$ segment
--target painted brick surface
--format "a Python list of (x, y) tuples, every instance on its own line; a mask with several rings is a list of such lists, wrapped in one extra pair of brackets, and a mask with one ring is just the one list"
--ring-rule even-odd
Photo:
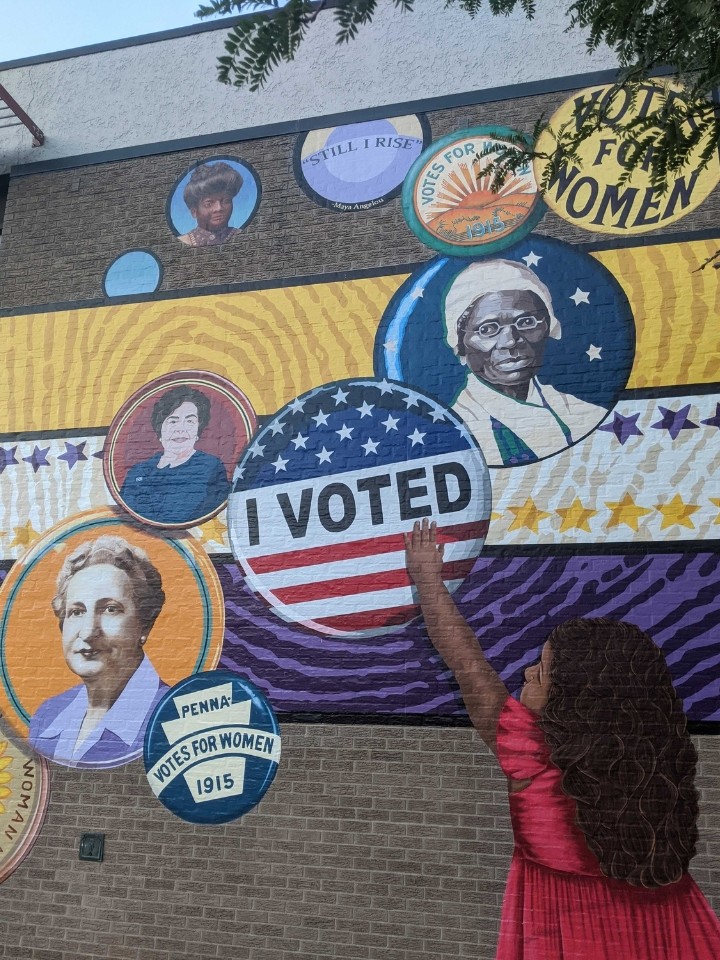
[[(471, 730), (289, 724), (284, 729), (284, 759), (274, 789), (254, 812), (232, 825), (204, 828), (181, 823), (149, 798), (143, 771), (138, 763), (101, 777), (56, 768), (48, 822), (30, 857), (0, 889), (3, 934), (0, 956), (17, 960), (96, 960), (166, 960), (177, 957), (213, 958), (231, 955), (252, 960), (284, 960), (291, 957), (333, 957), (351, 960), (494, 957), (500, 906), (512, 844), (504, 781), (486, 748)], [(717, 816), (713, 812), (719, 760), (717, 738), (697, 738), (702, 804), (701, 841), (692, 871), (716, 907), (720, 904), (716, 865), (720, 847)], [(106, 832), (106, 858), (102, 864), (79, 863), (76, 856), (80, 833), (92, 831)]]
[[(225, 639), (217, 665), (250, 677), (273, 701), (283, 720), (283, 756), (274, 786), (256, 809), (234, 823), (204, 827), (178, 820), (153, 799), (140, 760), (110, 771), (52, 767), (52, 795), (46, 822), (29, 856), (0, 887), (0, 956), (15, 960), (172, 960), (179, 958), (405, 960), (493, 957), (513, 843), (504, 775), (465, 718), (459, 690), (417, 620), (381, 638), (338, 638), (281, 620), (248, 586), (231, 554), (225, 513), (188, 534), (224, 593)], [(374, 209), (345, 215), (314, 203), (297, 184), (293, 168), (294, 136), (277, 136), (11, 178), (0, 253), (0, 303), (5, 327), (1, 488), (0, 556), (4, 577), (18, 577), (17, 559), (52, 527), (81, 511), (111, 506), (101, 458), (109, 423), (129, 396), (154, 376), (197, 366), (228, 377), (246, 392), (263, 426), (291, 401), (323, 383), (377, 376), (377, 325), (437, 261), (406, 225), (399, 196)], [(626, 617), (649, 631), (662, 648), (697, 735), (700, 843), (690, 872), (717, 911), (720, 906), (719, 755), (717, 661), (718, 583), (717, 399), (717, 271), (699, 268), (718, 246), (719, 186), (696, 211), (641, 238), (589, 233), (548, 210), (536, 230), (536, 251), (588, 255), (586, 276), (603, 270), (616, 279), (634, 316), (634, 362), (605, 422), (581, 443), (521, 468), (493, 470), (493, 512), (485, 550), (455, 596), (511, 692), (516, 692), (551, 626), (572, 614)], [(191, 249), (177, 242), (165, 218), (169, 191), (192, 165), (222, 154), (252, 163), (262, 184), (262, 203), (247, 227), (223, 245)], [(498, 123), (524, 130), (568, 101), (568, 91), (429, 111), (433, 140), (468, 126)], [(160, 295), (113, 300), (102, 293), (105, 269), (128, 248), (150, 249), (163, 265)], [(27, 652), (17, 658), (26, 671), (45, 669), (47, 617), (29, 615)], [(106, 833), (105, 861), (99, 865), (77, 861), (79, 836), (93, 830)], [(565, 389), (580, 392), (595, 367), (572, 369)], [(412, 386), (442, 393), (442, 376)]]
[[(3, 309), (39, 304), (73, 302), (102, 297), (103, 269), (128, 248), (151, 248), (164, 264), (163, 290), (188, 290), (208, 285), (270, 282), (274, 280), (403, 265), (426, 259), (427, 249), (411, 233), (404, 222), (399, 198), (375, 209), (346, 215), (314, 204), (301, 190), (292, 171), (293, 136), (247, 142), (13, 179), (3, 233), (3, 255), (0, 267)], [(250, 162), (260, 175), (264, 195), (258, 213), (242, 234), (220, 248), (188, 250), (178, 244), (166, 221), (165, 208), (173, 184), (194, 162), (220, 154), (235, 155)], [(464, 127), (501, 122), (509, 127), (530, 128), (541, 114), (549, 115), (568, 98), (567, 92), (431, 112), (428, 116), (434, 139)], [(542, 233), (575, 243), (597, 239), (548, 211), (542, 221)], [(680, 228), (712, 229), (717, 221), (720, 193), (718, 189)], [(662, 236), (677, 232), (677, 226), (667, 226), (652, 235)], [(35, 268), (27, 269), (31, 257)]]

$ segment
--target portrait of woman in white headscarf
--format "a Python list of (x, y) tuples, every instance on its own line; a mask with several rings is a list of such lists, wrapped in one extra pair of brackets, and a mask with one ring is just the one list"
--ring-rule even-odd
[(461, 416), (478, 440), (489, 466), (513, 466), (533, 462), (556, 453), (583, 438), (606, 416), (606, 409), (540, 382), (539, 378), (548, 339), (561, 340), (561, 330), (547, 286), (524, 264), (501, 259), (472, 263), (454, 278), (445, 295), (444, 312), (447, 343), (467, 369), (467, 382), (455, 399), (452, 409)]

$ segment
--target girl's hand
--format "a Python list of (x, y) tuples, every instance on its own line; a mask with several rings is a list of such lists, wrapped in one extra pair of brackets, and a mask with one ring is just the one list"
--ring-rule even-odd
[(416, 521), (412, 532), (404, 535), (406, 551), (406, 565), (411, 578), (418, 587), (437, 586), (442, 583), (442, 573), (444, 546), (436, 542), (437, 525), (435, 521), (429, 524), (427, 519), (423, 519), (422, 523)]

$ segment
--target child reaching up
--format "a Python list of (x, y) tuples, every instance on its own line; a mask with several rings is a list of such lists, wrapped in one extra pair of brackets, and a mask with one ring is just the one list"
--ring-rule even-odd
[(686, 717), (661, 651), (645, 633), (632, 624), (604, 619), (573, 619), (558, 626), (548, 635), (539, 661), (527, 669), (519, 701), (510, 696), (442, 581), (443, 548), (436, 540), (436, 524), (424, 520), (405, 536), (407, 568), (415, 584), (430, 640), (454, 674), (473, 725), (496, 757), (508, 780), (509, 803), (515, 843), (502, 912), (497, 960), (717, 960), (720, 956), (720, 923), (687, 870), (697, 842), (698, 801), (694, 783), (697, 755), (687, 731)]

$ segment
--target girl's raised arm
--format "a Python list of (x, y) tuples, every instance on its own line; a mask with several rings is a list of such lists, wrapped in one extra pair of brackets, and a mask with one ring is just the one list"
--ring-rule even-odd
[(458, 610), (442, 580), (443, 546), (436, 542), (437, 525), (424, 520), (416, 523), (412, 532), (405, 535), (406, 559), (408, 571), (417, 588), (419, 600), (430, 640), (455, 676), (472, 723), (491, 750), (496, 753), (496, 737), (498, 718), (508, 695), (507, 689), (495, 671), (486, 660), (479, 643), (472, 630)]

